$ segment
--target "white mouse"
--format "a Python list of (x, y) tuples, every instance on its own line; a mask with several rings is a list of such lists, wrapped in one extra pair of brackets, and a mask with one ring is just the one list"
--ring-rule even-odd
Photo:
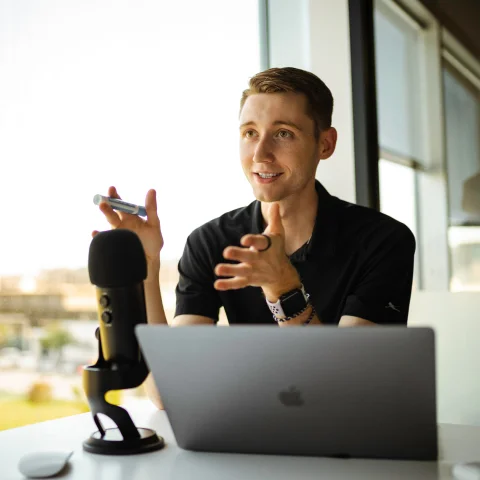
[(469, 462), (465, 463), (455, 464), (452, 471), (455, 479), (462, 480), (480, 480), (480, 462)]
[(54, 476), (62, 471), (65, 467), (69, 459), (74, 452), (72, 451), (46, 451), (27, 454), (20, 459), (18, 467), (21, 473), (28, 478), (46, 478)]

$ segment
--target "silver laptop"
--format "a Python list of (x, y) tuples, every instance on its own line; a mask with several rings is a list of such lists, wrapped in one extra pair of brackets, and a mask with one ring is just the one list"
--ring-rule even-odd
[(271, 326), (243, 326), (223, 327), (199, 326), (174, 328), (155, 325), (137, 325), (136, 335), (161, 396), (178, 445), (183, 449), (199, 451), (368, 458), (437, 460), (435, 353), (434, 331), (429, 328), (384, 327), (338, 328), (334, 327), (282, 328)]

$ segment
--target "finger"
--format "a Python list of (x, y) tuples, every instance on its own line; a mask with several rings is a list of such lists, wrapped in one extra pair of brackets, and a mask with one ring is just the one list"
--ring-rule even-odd
[(114, 186), (110, 186), (108, 189), (108, 195), (109, 197), (121, 199), (121, 198), (118, 193), (115, 187)]
[(157, 209), (156, 192), (154, 189), (150, 189), (147, 193), (145, 201), (145, 207), (147, 214), (147, 222), (153, 226), (160, 226), (160, 221), (158, 215)]
[(267, 210), (267, 227), (263, 233), (270, 233), (280, 235), (283, 237), (285, 236), (285, 233), (283, 225), (280, 214), (280, 207), (278, 203), (272, 203)]
[(93, 239), (99, 232), (100, 231), (95, 230), (93, 230), (91, 235)]
[(108, 222), (113, 228), (117, 228), (121, 223), (121, 219), (118, 213), (113, 210), (107, 203), (103, 202), (101, 202), (99, 206), (99, 208), (105, 216)]
[(240, 262), (251, 263), (255, 261), (258, 257), (258, 252), (250, 250), (245, 248), (237, 247), (230, 246), (225, 249), (223, 253), (224, 258), (231, 260), (235, 260)]
[(234, 277), (236, 278), (228, 279), (216, 280), (214, 283), (214, 288), (218, 290), (234, 290), (244, 288), (249, 285), (248, 280), (244, 277)]
[(248, 264), (243, 263), (234, 265), (230, 264), (218, 264), (215, 268), (215, 274), (219, 276), (226, 277), (250, 277), (252, 270), (252, 266)]
[(268, 248), (269, 246), (269, 242), (267, 238), (263, 235), (248, 234), (241, 238), (241, 244), (245, 246), (245, 247), (249, 247), (254, 249), (259, 252)]

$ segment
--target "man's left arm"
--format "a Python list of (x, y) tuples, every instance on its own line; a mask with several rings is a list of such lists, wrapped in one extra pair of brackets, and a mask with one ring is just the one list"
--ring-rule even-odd
[[(391, 231), (389, 235), (373, 243), (367, 248), (367, 258), (362, 268), (362, 272), (358, 282), (348, 296), (340, 316), (339, 327), (373, 326), (390, 324), (403, 325), (407, 324), (412, 285), (415, 248), (415, 239), (411, 231), (404, 224), (398, 224), (397, 228)], [(312, 310), (310, 306), (305, 312), (289, 321), (278, 324), (285, 327), (289, 326), (302, 325), (309, 319)], [(320, 316), (316, 312), (309, 324), (313, 326), (322, 324)], [(279, 286), (277, 291), (269, 292), (271, 296), (275, 297), (288, 290)], [(296, 278), (292, 274), (292, 281)]]
[(362, 268), (362, 276), (347, 297), (341, 316), (339, 326), (345, 326), (366, 325), (365, 320), (373, 324), (407, 325), (412, 286), (414, 263), (414, 257), (416, 245), (415, 239), (409, 228), (399, 223), (397, 228), (381, 241), (371, 247), (366, 261)]
[[(339, 323), (338, 327), (347, 327), (370, 326), (376, 326), (377, 324), (373, 322), (359, 317), (348, 315), (343, 315)], [(304, 325), (305, 322), (307, 322), (312, 312), (312, 308), (310, 306), (307, 311), (287, 322), (279, 323), (279, 327), (297, 326)], [(323, 325), (316, 311), (312, 319), (308, 324), (308, 326), (316, 326)]]
[(376, 326), (377, 324), (373, 322), (359, 317), (348, 315), (343, 315), (341, 318), (338, 326), (341, 327), (347, 327), (368, 326)]

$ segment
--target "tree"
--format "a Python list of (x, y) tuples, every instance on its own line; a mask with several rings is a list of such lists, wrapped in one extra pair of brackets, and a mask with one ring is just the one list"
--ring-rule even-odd
[(11, 335), (11, 329), (8, 325), (0, 324), (0, 348), (7, 346), (8, 341)]
[(76, 343), (74, 338), (69, 331), (63, 328), (57, 324), (52, 324), (45, 328), (47, 329), (46, 335), (40, 338), (40, 344), (43, 352), (47, 353), (53, 351), (58, 353), (56, 364), (58, 366), (61, 362), (63, 358), (63, 348), (68, 345)]

